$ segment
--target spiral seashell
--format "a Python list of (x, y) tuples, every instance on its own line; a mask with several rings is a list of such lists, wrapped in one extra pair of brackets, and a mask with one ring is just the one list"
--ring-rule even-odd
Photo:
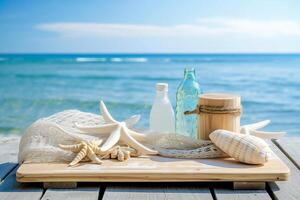
[(238, 161), (249, 164), (262, 164), (268, 161), (270, 154), (270, 149), (268, 145), (265, 141), (260, 138), (250, 135), (242, 134), (229, 131), (225, 130), (214, 130), (209, 136), (212, 142), (228, 155)]

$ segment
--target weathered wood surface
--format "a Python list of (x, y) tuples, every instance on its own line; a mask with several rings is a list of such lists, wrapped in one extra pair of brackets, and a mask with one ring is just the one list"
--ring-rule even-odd
[(298, 169), (285, 155), (275, 144), (270, 142), (269, 144), (270, 144), (273, 150), (288, 166), (290, 170), (290, 177), (288, 181), (282, 182), (272, 182), (268, 183), (270, 191), (277, 199), (288, 200), (299, 200), (300, 198), (300, 174)]
[(271, 200), (271, 198), (266, 190), (240, 190), (224, 189), (218, 188), (213, 190), (218, 200)]
[(300, 137), (284, 137), (280, 139), (275, 141), (275, 143), (285, 154), (297, 167), (300, 171)]
[(44, 195), (43, 196), (42, 200), (86, 200), (98, 200), (99, 195), (100, 191), (100, 187), (93, 186), (95, 187), (80, 187), (73, 189), (47, 189)]
[[(16, 167), (15, 169), (16, 163), (4, 163), (0, 164), (0, 177), (3, 179), (0, 185), (0, 199), (33, 199), (31, 200), (40, 199), (103, 199), (107, 200), (112, 199), (156, 199), (172, 199), (177, 200), (182, 199), (211, 199), (224, 200), (228, 199), (255, 200), (269, 199), (292, 200), (300, 199), (300, 170), (296, 166), (299, 162), (299, 154), (295, 153), (295, 148), (297, 151), (297, 145), (295, 146), (296, 139), (284, 138), (274, 144), (270, 143), (273, 150), (289, 167), (291, 171), (291, 175), (289, 181), (281, 182), (271, 182), (267, 184), (267, 190), (232, 190), (228, 183), (220, 187), (215, 183), (206, 183), (202, 186), (197, 183), (192, 183), (189, 185), (182, 183), (175, 185), (175, 186), (169, 183), (148, 183), (148, 186), (138, 184), (128, 183), (109, 185), (106, 188), (97, 184), (90, 186), (85, 183), (80, 184), (76, 189), (51, 189), (43, 190), (41, 184), (25, 184), (17, 183), (15, 179)], [(289, 145), (290, 142), (294, 144)], [(294, 160), (292, 163), (290, 159)]]
[(138, 200), (142, 199), (153, 200), (196, 200), (213, 200), (212, 195), (208, 187), (200, 187), (190, 186), (188, 187), (183, 184), (176, 186), (168, 186), (160, 184), (154, 184), (150, 186), (140, 186), (137, 184), (132, 184), (132, 183), (128, 186), (108, 186), (105, 191), (103, 198), (103, 200), (116, 200), (114, 199), (123, 200)]
[(216, 189), (215, 191), (217, 199), (228, 200), (264, 200), (271, 199), (271, 198), (267, 192), (268, 191), (262, 190), (240, 190), (220, 189)]
[(18, 164), (16, 163), (0, 163), (0, 183), (3, 179), (4, 181), (4, 179), (13, 169), (17, 167)]
[(15, 172), (16, 174), (16, 169), (15, 169), (8, 175), (0, 185), (0, 199), (6, 200), (7, 199), (16, 200), (20, 199), (25, 200), (37, 200), (41, 198), (43, 194), (43, 190), (39, 183), (34, 185), (32, 184), (23, 184), (16, 182), (16, 177)]

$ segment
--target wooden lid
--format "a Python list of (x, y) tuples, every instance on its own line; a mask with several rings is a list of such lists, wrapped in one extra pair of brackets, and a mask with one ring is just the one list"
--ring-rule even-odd
[(241, 97), (238, 95), (231, 94), (225, 93), (206, 93), (199, 96), (198, 106), (199, 105), (206, 106), (215, 106), (227, 108), (237, 109), (241, 108)]

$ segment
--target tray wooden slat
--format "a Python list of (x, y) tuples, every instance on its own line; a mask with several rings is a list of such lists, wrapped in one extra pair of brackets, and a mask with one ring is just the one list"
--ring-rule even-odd
[(271, 159), (264, 165), (250, 165), (242, 164), (230, 158), (224, 159), (197, 159), (193, 160), (187, 159), (175, 159), (156, 156), (137, 158), (133, 158), (125, 162), (120, 162), (113, 160), (105, 160), (102, 165), (83, 163), (75, 167), (70, 167), (66, 164), (40, 163), (38, 164), (22, 164), (17, 172), (17, 180), (20, 182), (158, 182), (162, 181), (171, 182), (182, 182), (211, 181), (270, 181), (287, 180), (289, 174), (289, 170), (285, 164), (274, 154)]

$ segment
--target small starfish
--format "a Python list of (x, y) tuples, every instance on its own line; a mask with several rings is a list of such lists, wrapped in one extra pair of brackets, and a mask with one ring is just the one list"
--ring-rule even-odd
[(104, 119), (106, 123), (102, 125), (92, 126), (87, 126), (87, 127), (76, 124), (75, 125), (78, 129), (84, 132), (89, 133), (101, 135), (105, 135), (110, 134), (105, 142), (100, 148), (100, 152), (106, 152), (114, 146), (119, 142), (124, 143), (135, 149), (139, 155), (154, 155), (158, 153), (158, 152), (149, 148), (145, 146), (136, 140), (142, 141), (146, 139), (145, 135), (139, 133), (132, 130), (127, 127), (132, 126), (137, 120), (135, 116), (126, 121), (120, 122), (114, 119), (108, 111), (103, 101), (100, 101), (100, 110)]
[(120, 161), (124, 161), (128, 159), (133, 156), (138, 156), (137, 151), (129, 147), (120, 146), (116, 146), (114, 147), (108, 151), (108, 153), (101, 158), (107, 158), (116, 159)]
[(59, 147), (65, 150), (71, 151), (75, 153), (77, 153), (77, 155), (69, 165), (69, 166), (73, 166), (77, 164), (81, 161), (83, 160), (85, 161), (90, 160), (94, 162), (95, 163), (100, 164), (103, 162), (97, 157), (97, 153), (99, 153), (99, 146), (102, 142), (102, 140), (96, 140), (98, 141), (93, 141), (89, 142), (81, 141), (80, 143), (72, 145), (64, 145), (60, 144)]

